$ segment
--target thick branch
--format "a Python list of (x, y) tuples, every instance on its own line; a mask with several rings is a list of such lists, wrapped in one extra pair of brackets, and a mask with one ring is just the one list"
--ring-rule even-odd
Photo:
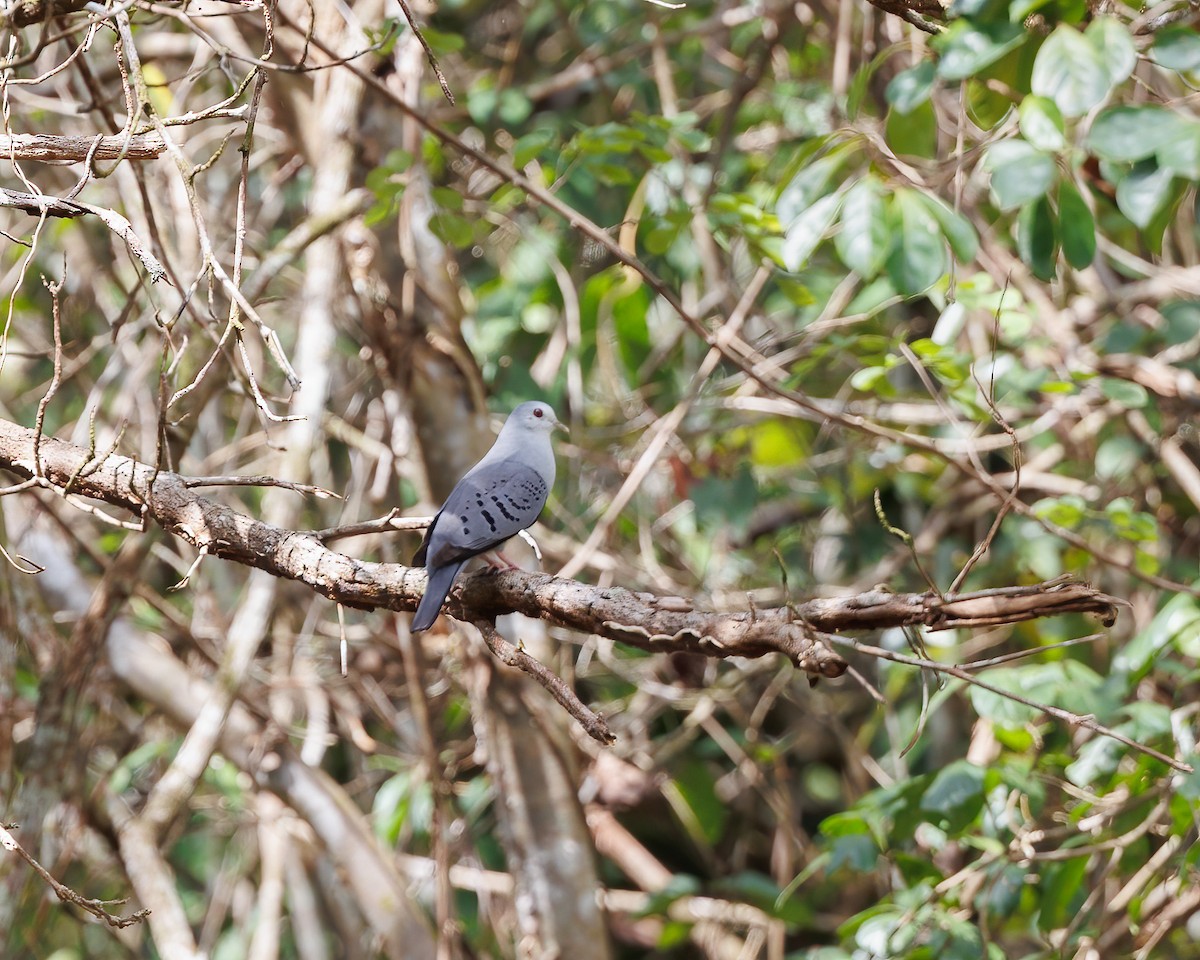
[[(1063, 582), (985, 591), (943, 598), (933, 594), (893, 594), (879, 589), (852, 597), (814, 600), (787, 608), (735, 613), (700, 612), (687, 599), (598, 587), (549, 575), (512, 572), (467, 575), (449, 601), (448, 613), (467, 622), (515, 612), (657, 652), (684, 651), (718, 657), (756, 657), (779, 651), (811, 675), (840, 676), (846, 664), (813, 634), (917, 625), (938, 629), (987, 626), (1073, 612), (1091, 612), (1111, 623), (1118, 602), (1081, 583)], [(40, 444), (42, 486), (102, 500), (148, 518), (204, 552), (304, 583), (333, 601), (361, 608), (415, 609), (424, 587), (424, 570), (359, 560), (328, 549), (313, 533), (289, 531), (256, 520), (195, 493), (185, 478), (115, 454), (91, 462), (85, 448), (45, 437)], [(0, 465), (24, 477), (34, 476), (34, 431), (0, 419)]]
[(15, 135), (0, 135), (0, 158), (52, 162), (82, 162), (90, 157), (101, 160), (144, 160), (157, 158), (165, 151), (165, 143), (155, 135), (140, 134), (131, 136), (119, 135), (94, 138), (38, 134), (19, 134)]
[(80, 11), (85, 7), (88, 0), (19, 0), (8, 11), (7, 17), (0, 18), (0, 25), (12, 28), (20, 28), (43, 22), (52, 18)]

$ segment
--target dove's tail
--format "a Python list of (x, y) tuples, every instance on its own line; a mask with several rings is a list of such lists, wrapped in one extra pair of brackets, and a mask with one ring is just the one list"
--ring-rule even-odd
[(464, 563), (459, 562), (428, 570), (428, 580), (426, 588), (412, 621), (411, 630), (414, 633), (426, 630), (433, 625), (452, 586), (455, 578)]

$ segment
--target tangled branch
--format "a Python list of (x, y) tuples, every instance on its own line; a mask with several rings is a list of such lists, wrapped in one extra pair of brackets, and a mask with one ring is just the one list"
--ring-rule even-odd
[[(481, 572), (465, 578), (446, 608), (452, 616), (470, 622), (516, 612), (655, 652), (689, 652), (714, 657), (758, 657), (776, 651), (813, 676), (840, 677), (847, 665), (816, 634), (915, 625), (939, 629), (986, 626), (1072, 612), (1091, 612), (1112, 623), (1117, 601), (1083, 584), (1068, 581), (939, 597), (936, 593), (894, 594), (878, 588), (852, 597), (813, 600), (783, 608), (732, 613), (697, 611), (690, 600), (595, 586), (548, 575), (511, 571), (497, 574)], [(46, 437), (37, 444), (41, 471), (34, 470), (35, 431), (0, 420), (0, 466), (62, 495), (66, 490), (132, 511), (143, 521), (150, 520), (208, 554), (299, 581), (332, 600), (362, 609), (414, 610), (424, 590), (424, 571), (396, 564), (363, 561), (329, 549), (315, 533), (285, 530), (252, 518), (196, 493), (188, 478), (116, 454), (94, 458), (82, 447)]]

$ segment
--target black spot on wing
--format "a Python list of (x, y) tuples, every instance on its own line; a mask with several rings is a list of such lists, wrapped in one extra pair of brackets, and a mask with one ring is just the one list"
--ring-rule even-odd
[(435, 523), (427, 535), (429, 560), (438, 566), (461, 561), (498, 546), (534, 522), (544, 506), (548, 492), (547, 484), (531, 467), (515, 460), (497, 462), (461, 480), (447, 499), (442, 511), (441, 523)]

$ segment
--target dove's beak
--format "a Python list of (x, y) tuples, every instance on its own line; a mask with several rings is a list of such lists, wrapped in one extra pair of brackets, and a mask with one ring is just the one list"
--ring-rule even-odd
[(568, 437), (570, 436), (570, 432), (568, 426), (560, 421), (556, 420), (554, 425), (554, 429), (558, 430)]

